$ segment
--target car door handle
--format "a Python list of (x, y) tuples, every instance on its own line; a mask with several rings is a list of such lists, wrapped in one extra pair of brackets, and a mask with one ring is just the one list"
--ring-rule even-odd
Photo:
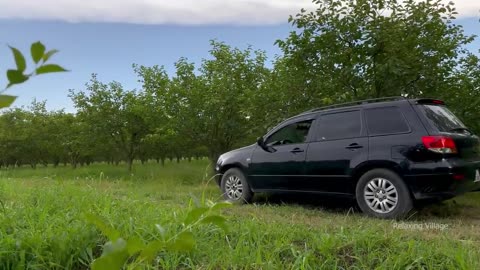
[(295, 148), (289, 152), (296, 154), (294, 153), (299, 153), (304, 152), (304, 150), (300, 148), (296, 147), (298, 148)]
[(348, 149), (353, 150), (363, 148), (363, 146), (356, 143), (353, 143), (349, 145), (345, 148)]

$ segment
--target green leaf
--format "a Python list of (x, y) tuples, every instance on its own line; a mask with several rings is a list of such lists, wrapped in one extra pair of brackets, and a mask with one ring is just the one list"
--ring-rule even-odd
[(211, 215), (202, 219), (201, 223), (212, 224), (213, 224), (222, 229), (226, 232), (228, 232), (228, 227), (226, 223), (226, 219), (224, 217), (217, 215)]
[(88, 221), (93, 224), (111, 241), (115, 241), (120, 238), (120, 233), (112, 227), (103, 222), (98, 216), (91, 214), (87, 214), (86, 217), (87, 221)]
[(16, 63), (17, 69), (18, 70), (23, 73), (24, 70), (25, 72), (26, 66), (26, 62), (25, 58), (21, 52), (17, 49), (13, 47), (10, 46), (10, 50), (11, 48), (13, 55), (14, 53), (14, 58)]
[(148, 261), (152, 261), (157, 253), (164, 249), (165, 245), (166, 244), (162, 241), (157, 240), (149, 243), (146, 246), (142, 251), (139, 256), (142, 259)]
[(143, 241), (139, 238), (133, 237), (135, 238), (131, 238), (127, 241), (127, 245), (126, 245), (128, 253), (131, 256), (141, 251), (145, 248), (145, 245)]
[(0, 95), (0, 108), (4, 108), (8, 107), (15, 101), (17, 97), (15, 96), (4, 95)]
[(92, 270), (117, 270), (122, 269), (129, 256), (127, 250), (127, 244), (125, 240), (119, 237), (116, 241), (110, 241), (105, 244), (103, 248), (103, 252), (101, 257), (93, 261), (92, 266)]
[(34, 43), (31, 46), (31, 55), (34, 62), (37, 63), (44, 57), (45, 49), (46, 49), (44, 45), (39, 41)]
[(104, 256), (106, 257), (101, 257), (94, 260), (91, 266), (91, 270), (120, 270), (124, 264), (125, 262), (126, 261), (122, 261), (122, 257), (118, 256), (118, 259), (117, 256)]
[(124, 265), (128, 258), (128, 255), (126, 251), (121, 252), (113, 253), (112, 254), (98, 258), (93, 261), (91, 269), (94, 270), (118, 270), (122, 269)]
[(221, 202), (215, 203), (212, 207), (211, 205), (211, 210), (213, 211), (217, 211), (221, 209), (231, 207), (233, 204), (227, 201), (223, 202)]
[(11, 85), (18, 84), (22, 83), (28, 80), (29, 77), (26, 75), (24, 75), (22, 71), (18, 70), (14, 70), (10, 69), (11, 70), (7, 70), (7, 79), (9, 80), (9, 84), (7, 87), (7, 88), (11, 86)]
[(183, 231), (185, 232), (180, 233), (177, 237), (172, 243), (167, 246), (168, 250), (175, 251), (181, 251), (185, 252), (193, 250), (193, 249), (195, 245), (195, 241), (192, 233), (188, 231)]
[(37, 75), (41, 74), (59, 72), (66, 72), (67, 70), (60, 66), (55, 64), (46, 64), (48, 65), (43, 65), (39, 67), (36, 69), (36, 73)]
[(127, 243), (123, 238), (119, 238), (114, 241), (108, 241), (104, 246), (103, 253), (102, 251), (102, 256), (111, 254), (113, 253), (127, 250)]
[(47, 62), (51, 57), (52, 56), (60, 51), (53, 49), (55, 50), (51, 50), (44, 54), (43, 57), (43, 62)]
[(194, 208), (191, 210), (189, 212), (184, 222), (185, 225), (189, 225), (198, 221), (201, 216), (210, 209), (204, 207), (200, 207), (198, 208)]

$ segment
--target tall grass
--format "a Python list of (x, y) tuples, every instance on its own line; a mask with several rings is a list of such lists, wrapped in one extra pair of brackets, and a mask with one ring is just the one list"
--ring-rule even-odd
[[(435, 223), (449, 225), (446, 230), (428, 229), (421, 230), (397, 229), (393, 221), (371, 219), (354, 212), (348, 207), (332, 207), (327, 204), (295, 199), (280, 199), (261, 196), (251, 205), (234, 207), (223, 210), (229, 221), (230, 230), (227, 235), (214, 226), (196, 228), (197, 245), (195, 251), (188, 253), (160, 253), (152, 266), (143, 265), (139, 268), (166, 269), (398, 269), (480, 269), (480, 192), (458, 198), (443, 205), (426, 208), (415, 214), (405, 224)], [(85, 217), (85, 213), (92, 213), (102, 217), (126, 237), (135, 236), (148, 241), (158, 238), (159, 234), (155, 224), (160, 224), (168, 230), (177, 231), (186, 214), (190, 198), (204, 196), (212, 200), (219, 200), (221, 194), (213, 183), (205, 185), (207, 161), (168, 163), (164, 168), (156, 164), (137, 165), (132, 175), (125, 168), (100, 164), (73, 170), (67, 167), (30, 169), (24, 168), (0, 172), (0, 199), (5, 207), (0, 207), (0, 269), (88, 269), (92, 260), (100, 255), (100, 246), (107, 240)], [(442, 213), (441, 209), (448, 209), (447, 213)]]

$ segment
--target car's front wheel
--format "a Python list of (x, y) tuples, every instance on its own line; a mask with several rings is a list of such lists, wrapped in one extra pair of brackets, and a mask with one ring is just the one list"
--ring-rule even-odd
[(221, 182), (221, 189), (223, 193), (224, 198), (230, 202), (240, 204), (252, 202), (251, 201), (253, 197), (253, 193), (250, 188), (247, 181), (245, 176), (242, 171), (236, 168), (231, 168), (224, 173)]
[(412, 200), (408, 189), (403, 180), (394, 172), (386, 169), (375, 169), (365, 173), (359, 180), (356, 187), (356, 196), (357, 202), (362, 211), (367, 214), (374, 217), (389, 219), (390, 218), (402, 218), (406, 216), (413, 206)]

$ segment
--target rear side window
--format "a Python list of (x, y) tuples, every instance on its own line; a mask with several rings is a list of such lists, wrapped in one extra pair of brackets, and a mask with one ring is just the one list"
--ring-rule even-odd
[(350, 138), (359, 137), (361, 134), (361, 114), (359, 110), (355, 111), (344, 112), (322, 115), (319, 121), (319, 125), (316, 136), (316, 141), (327, 140), (343, 139)]
[(427, 119), (432, 126), (441, 132), (451, 132), (460, 129), (465, 128), (465, 126), (449, 109), (444, 106), (436, 105), (420, 105)]
[(369, 135), (385, 135), (390, 134), (405, 133), (411, 131), (403, 115), (398, 107), (382, 107), (378, 108), (369, 109), (365, 110), (365, 113)]

